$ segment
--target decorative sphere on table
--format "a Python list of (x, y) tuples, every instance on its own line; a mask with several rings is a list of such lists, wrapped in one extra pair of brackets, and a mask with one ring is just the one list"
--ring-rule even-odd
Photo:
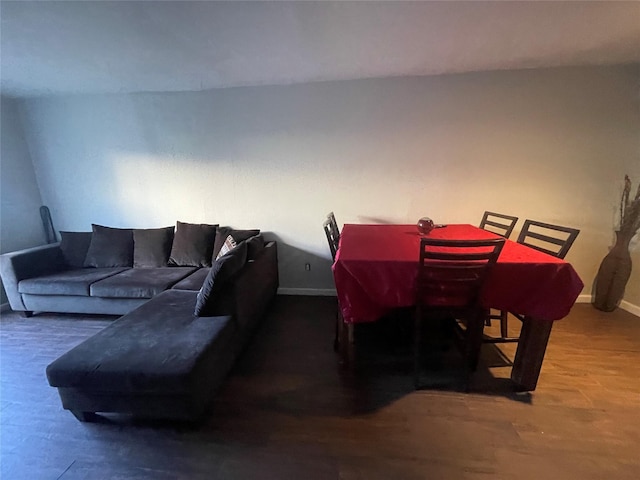
[(435, 227), (433, 220), (428, 217), (421, 217), (417, 223), (417, 228), (421, 235), (428, 235)]

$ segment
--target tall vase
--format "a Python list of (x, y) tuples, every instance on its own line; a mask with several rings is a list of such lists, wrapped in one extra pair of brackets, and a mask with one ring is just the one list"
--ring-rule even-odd
[(623, 233), (616, 230), (616, 242), (610, 251), (604, 258), (601, 264), (596, 278), (594, 307), (605, 312), (610, 312), (616, 309), (623, 297), (626, 284), (630, 276), (632, 267), (631, 257), (629, 251), (629, 245), (633, 235)]

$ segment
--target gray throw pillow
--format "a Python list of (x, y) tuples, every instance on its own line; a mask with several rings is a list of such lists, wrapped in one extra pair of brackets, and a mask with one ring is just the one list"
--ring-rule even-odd
[(169, 259), (173, 241), (174, 233), (174, 226), (151, 229), (133, 229), (134, 245), (133, 267), (137, 268), (147, 268), (166, 267)]
[(93, 231), (90, 245), (84, 263), (84, 267), (95, 267), (99, 268), (112, 267), (131, 267), (133, 264), (133, 233), (131, 229), (124, 229), (108, 227), (92, 224)]
[(212, 253), (216, 236), (216, 232), (217, 224), (194, 224), (179, 222), (178, 220), (177, 224), (169, 261), (169, 265), (176, 266), (184, 266), (207, 267), (211, 266)]
[(215, 305), (218, 299), (219, 294), (223, 289), (243, 267), (246, 263), (247, 259), (247, 247), (246, 242), (242, 242), (234, 249), (214, 262), (197, 296), (194, 314), (197, 316), (210, 316), (215, 314)]
[(215, 261), (225, 241), (230, 234), (233, 237), (234, 241), (238, 244), (243, 241), (260, 233), (260, 229), (248, 229), (244, 230), (238, 229), (234, 229), (228, 226), (220, 227), (218, 226), (212, 256)]
[(92, 232), (80, 232), (60, 231), (61, 237), (60, 248), (62, 252), (66, 266), (74, 268), (82, 268), (92, 239)]

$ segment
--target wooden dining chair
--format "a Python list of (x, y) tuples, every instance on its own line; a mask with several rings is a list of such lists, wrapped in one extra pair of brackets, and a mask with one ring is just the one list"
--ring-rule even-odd
[(580, 232), (578, 229), (545, 223), (527, 219), (518, 237), (517, 242), (561, 259), (563, 260)]
[(323, 227), (331, 253), (332, 259), (334, 262), (339, 246), (339, 236), (331, 223), (331, 221), (328, 217), (323, 223)]
[(420, 376), (422, 357), (422, 332), (424, 319), (455, 318), (455, 340), (465, 359), (465, 374), (467, 387), (470, 375), (477, 367), (482, 340), (484, 322), (487, 311), (480, 305), (480, 295), (482, 287), (489, 271), (495, 264), (506, 240), (502, 238), (483, 240), (449, 240), (422, 238), (420, 244), (418, 271), (415, 290), (416, 300), (416, 308), (414, 324), (414, 381), (416, 389), (421, 387)]
[(479, 226), (481, 228), (501, 236), (505, 238), (509, 238), (518, 220), (518, 217), (503, 214), (489, 211), (485, 211)]
[[(327, 217), (323, 223), (323, 227), (330, 250), (333, 262), (335, 262), (336, 256), (339, 246), (339, 231), (335, 222), (335, 217), (332, 211)], [(340, 310), (339, 303), (338, 305), (336, 315), (335, 333), (333, 347), (336, 352), (339, 348), (339, 344), (341, 321)]]
[[(512, 232), (518, 220), (518, 217), (512, 216), (490, 211), (485, 211), (481, 220), (479, 227), (492, 233), (494, 233), (508, 239)], [(485, 320), (485, 326), (491, 326), (491, 320), (499, 320), (501, 325), (505, 322), (506, 312), (497, 310), (491, 310)]]
[[(580, 232), (578, 229), (540, 222), (526, 219), (516, 242), (561, 259), (564, 259)], [(499, 315), (491, 315), (491, 318), (499, 318), (500, 322), (500, 337), (489, 337), (485, 338), (485, 342), (490, 343), (498, 343), (517, 342), (519, 337), (508, 337), (508, 317), (509, 313), (522, 321), (523, 317), (516, 313), (501, 310)]]

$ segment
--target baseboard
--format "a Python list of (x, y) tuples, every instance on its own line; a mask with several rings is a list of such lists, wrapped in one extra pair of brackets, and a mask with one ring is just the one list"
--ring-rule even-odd
[(582, 294), (578, 296), (575, 303), (592, 303), (592, 296), (587, 294)]
[(620, 305), (620, 308), (640, 318), (640, 306), (631, 303), (623, 300)]
[[(640, 306), (635, 305), (627, 301), (623, 300), (620, 304), (619, 308), (620, 308), (640, 318)], [(583, 294), (578, 296), (576, 303), (592, 303), (593, 298), (592, 295), (587, 294)]]
[(336, 292), (335, 289), (327, 289), (305, 288), (287, 288), (283, 287), (278, 289), (277, 294), (280, 295), (290, 295), (313, 296), (336, 296)]

